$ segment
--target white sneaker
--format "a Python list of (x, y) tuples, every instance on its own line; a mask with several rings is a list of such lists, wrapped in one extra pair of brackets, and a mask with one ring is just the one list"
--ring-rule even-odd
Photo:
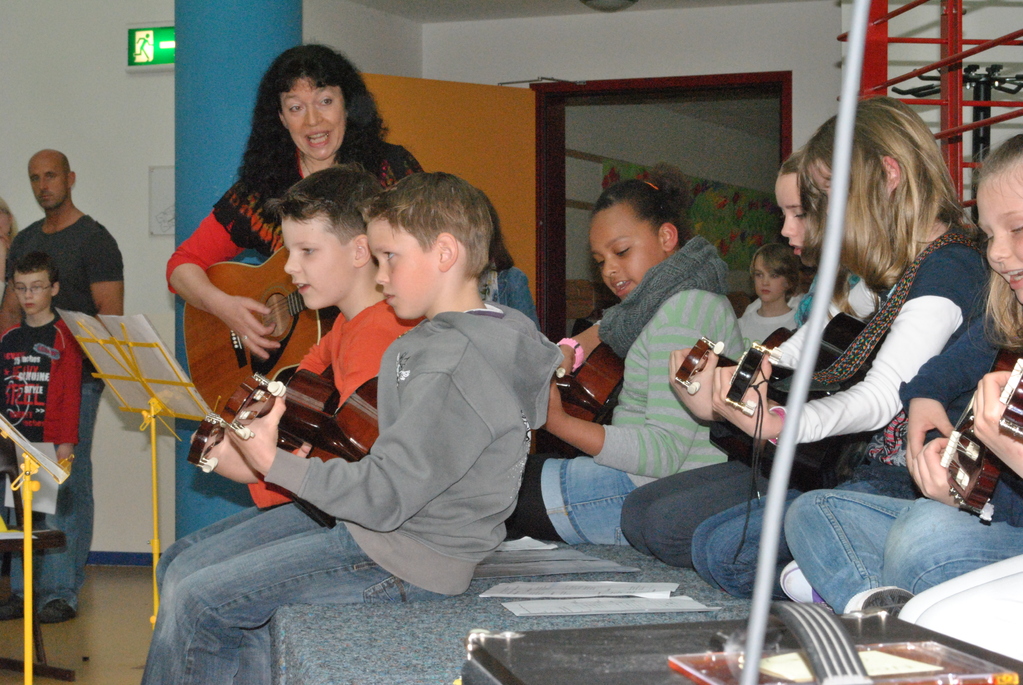
[(886, 611), (893, 617), (897, 616), (902, 607), (914, 596), (911, 592), (895, 586), (883, 586), (862, 591), (851, 598), (845, 608), (843, 613), (864, 612), (868, 611), (873, 612)]
[(805, 603), (823, 603), (823, 601), (805, 578), (796, 561), (792, 561), (783, 569), (780, 579), (781, 586), (786, 595), (794, 602)]

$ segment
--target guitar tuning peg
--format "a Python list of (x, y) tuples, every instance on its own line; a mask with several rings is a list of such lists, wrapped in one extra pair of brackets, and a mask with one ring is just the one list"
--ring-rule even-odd
[(724, 349), (724, 345), (723, 341), (718, 341), (713, 345), (712, 350), (715, 355), (720, 356)]
[(561, 367), (558, 367), (555, 373), (555, 376), (559, 379), (564, 378), (567, 372), (566, 372), (565, 368)]
[(747, 416), (753, 416), (754, 413), (758, 405), (758, 403), (754, 401), (747, 401), (743, 403), (741, 409), (743, 414)]
[(210, 473), (215, 469), (219, 462), (217, 458), (213, 457), (203, 457), (200, 461), (200, 467), (204, 473)]
[(685, 386), (687, 391), (690, 395), (694, 395), (698, 393), (701, 387), (701, 383), (698, 381), (689, 381)]
[(267, 386), (267, 391), (275, 397), (283, 397), (287, 391), (285, 384), (279, 381), (272, 381)]
[(243, 440), (248, 440), (254, 437), (254, 432), (250, 429), (248, 427), (242, 426), (236, 424), (232, 424), (231, 427), (235, 432), (238, 437)]
[(775, 347), (769, 351), (768, 359), (771, 365), (775, 366), (779, 364), (781, 360), (782, 354), (779, 348)]

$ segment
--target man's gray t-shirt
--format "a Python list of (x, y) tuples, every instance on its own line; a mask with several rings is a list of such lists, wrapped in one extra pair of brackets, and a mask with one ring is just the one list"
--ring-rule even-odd
[(53, 300), (53, 307), (62, 309), (82, 312), (92, 316), (97, 314), (97, 306), (92, 296), (91, 285), (98, 282), (123, 281), (123, 263), (121, 254), (114, 238), (102, 225), (86, 215), (67, 228), (52, 234), (42, 232), (43, 220), (37, 221), (16, 235), (11, 246), (6, 272), (8, 282), (14, 276), (14, 262), (29, 252), (40, 251), (50, 255), (58, 269), (60, 288)]

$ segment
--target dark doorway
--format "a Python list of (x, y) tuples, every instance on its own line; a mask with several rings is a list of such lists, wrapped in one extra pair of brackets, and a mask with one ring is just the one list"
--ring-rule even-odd
[[(614, 109), (620, 106), (651, 105), (682, 110), (702, 118), (708, 111), (725, 112), (733, 126), (754, 112), (767, 113), (776, 141), (777, 156), (766, 161), (769, 174), (791, 153), (791, 71), (742, 74), (598, 81), (579, 83), (535, 83), (537, 130), (537, 297), (538, 312), (543, 332), (554, 341), (564, 336), (566, 322), (566, 155), (580, 157), (566, 147), (566, 110), (578, 107)], [(737, 164), (745, 162), (742, 150), (723, 149), (720, 154), (734, 157)], [(647, 130), (636, 135), (656, 135)]]

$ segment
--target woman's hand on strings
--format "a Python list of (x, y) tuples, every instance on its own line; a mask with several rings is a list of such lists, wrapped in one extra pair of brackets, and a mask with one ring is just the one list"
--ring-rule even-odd
[(248, 297), (228, 295), (225, 292), (211, 312), (225, 323), (238, 337), (241, 343), (251, 354), (262, 359), (269, 359), (269, 353), (280, 347), (279, 343), (267, 337), (275, 331), (273, 326), (262, 323), (263, 318), (272, 312), (266, 305)]

